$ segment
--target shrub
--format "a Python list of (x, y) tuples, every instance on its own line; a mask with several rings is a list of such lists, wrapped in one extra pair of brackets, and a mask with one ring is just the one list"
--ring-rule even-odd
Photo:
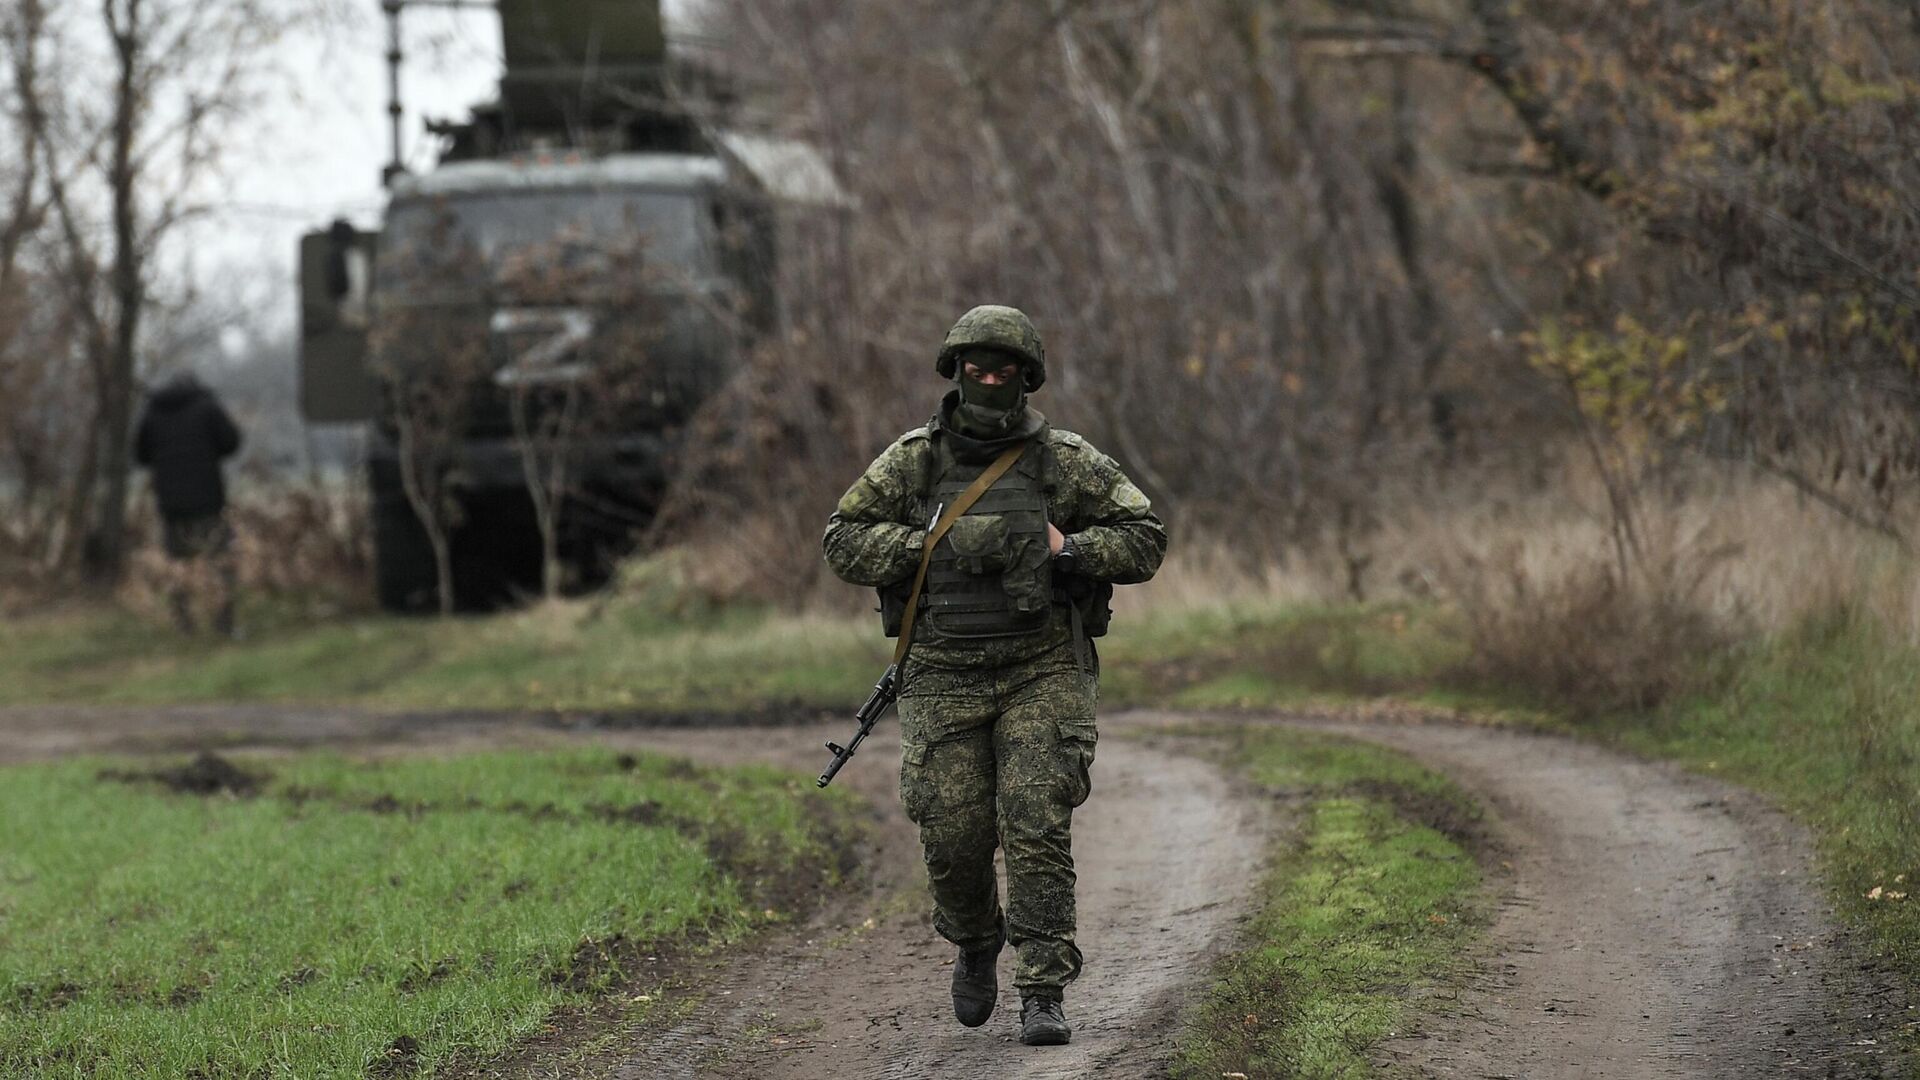
[(1698, 685), (1714, 666), (1709, 662), (1738, 639), (1742, 617), (1713, 603), (1711, 582), (1738, 548), (1675, 546), (1658, 557), (1638, 561), (1624, 575), (1612, 559), (1600, 554), (1550, 567), (1530, 565), (1517, 541), (1489, 560), (1467, 559), (1451, 577), (1451, 597), (1463, 615), (1472, 649), (1465, 676), (1527, 692), (1578, 717), (1621, 709), (1648, 709)]

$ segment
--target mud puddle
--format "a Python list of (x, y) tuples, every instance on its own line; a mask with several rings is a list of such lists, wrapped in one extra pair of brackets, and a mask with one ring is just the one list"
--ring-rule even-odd
[(264, 773), (242, 769), (226, 758), (214, 752), (202, 752), (183, 765), (145, 770), (104, 770), (97, 774), (99, 779), (132, 784), (153, 784), (172, 793), (205, 797), (218, 795), (251, 796), (258, 794), (267, 777)]

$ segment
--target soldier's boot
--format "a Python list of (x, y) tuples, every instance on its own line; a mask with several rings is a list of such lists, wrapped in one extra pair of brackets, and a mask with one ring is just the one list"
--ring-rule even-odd
[(1028, 1046), (1063, 1045), (1070, 1041), (1071, 1030), (1065, 1017), (1060, 998), (1034, 994), (1023, 997), (1021, 1042)]
[(952, 995), (954, 1014), (961, 1024), (968, 1027), (977, 1027), (985, 1023), (994, 1010), (997, 998), (997, 959), (1004, 942), (1004, 935), (991, 948), (971, 951), (962, 950), (955, 962), (952, 980)]

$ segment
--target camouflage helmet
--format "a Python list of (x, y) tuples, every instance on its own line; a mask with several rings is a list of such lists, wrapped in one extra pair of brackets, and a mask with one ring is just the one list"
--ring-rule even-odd
[(943, 379), (952, 379), (956, 373), (960, 353), (969, 348), (992, 348), (1007, 352), (1022, 360), (1024, 388), (1029, 392), (1039, 389), (1046, 380), (1045, 357), (1041, 338), (1030, 319), (1018, 309), (999, 305), (982, 305), (965, 312), (949, 331), (936, 361), (936, 370)]

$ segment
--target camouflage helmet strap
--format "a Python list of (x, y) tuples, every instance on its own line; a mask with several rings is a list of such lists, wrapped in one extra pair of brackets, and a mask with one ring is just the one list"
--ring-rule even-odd
[(962, 516), (1003, 476), (1010, 470), (1031, 443), (1023, 442), (1007, 448), (943, 510), (929, 528), (924, 541), (921, 559), (908, 595), (892, 663), (896, 669), (902, 664), (910, 646), (920, 597), (935, 547), (958, 518)]

